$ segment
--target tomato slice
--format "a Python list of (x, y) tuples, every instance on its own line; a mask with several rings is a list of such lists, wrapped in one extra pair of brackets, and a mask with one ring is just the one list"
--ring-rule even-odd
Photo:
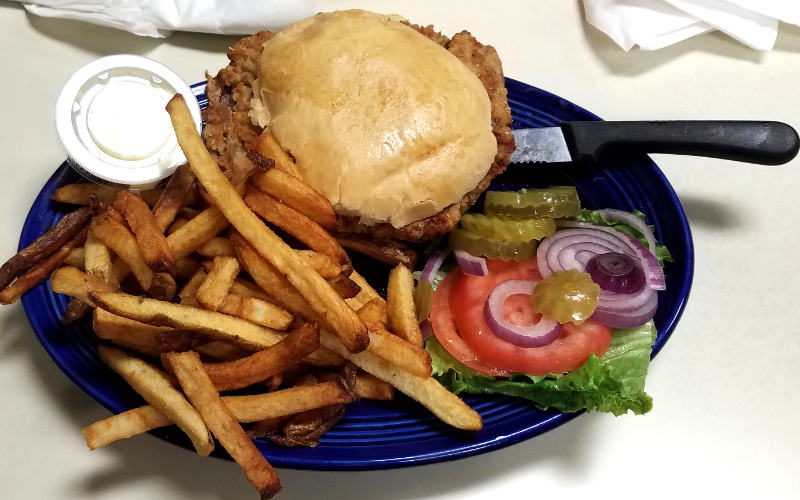
[[(589, 320), (578, 327), (570, 323), (565, 325), (559, 338), (546, 346), (531, 348), (517, 346), (498, 337), (492, 333), (484, 318), (484, 305), (492, 289), (500, 283), (512, 279), (540, 280), (535, 259), (515, 261), (487, 260), (489, 275), (481, 277), (465, 275), (459, 271), (455, 271), (447, 278), (452, 280), (448, 292), (448, 308), (452, 311), (454, 326), (462, 342), (470, 349), (462, 351), (475, 355), (482, 365), (494, 367), (500, 370), (537, 375), (566, 372), (579, 368), (593, 353), (598, 356), (602, 355), (611, 343), (612, 331), (609, 327)], [(514, 308), (523, 307), (523, 302), (515, 301)], [(437, 288), (434, 304), (440, 294)], [(448, 349), (457, 359), (461, 358)]]
[(439, 342), (452, 356), (465, 365), (475, 370), (492, 376), (507, 377), (511, 372), (492, 367), (483, 362), (473, 350), (464, 341), (457, 330), (453, 313), (450, 307), (450, 293), (457, 273), (462, 274), (457, 270), (452, 272), (440, 283), (435, 292), (430, 315), (430, 319), (434, 334)]

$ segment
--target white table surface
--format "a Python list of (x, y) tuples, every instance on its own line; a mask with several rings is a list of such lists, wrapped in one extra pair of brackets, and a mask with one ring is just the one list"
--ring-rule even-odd
[[(692, 227), (696, 252), (696, 269), (691, 299), (677, 330), (652, 365), (646, 388), (656, 402), (647, 416), (585, 415), (540, 437), (498, 451), (450, 463), (388, 471), (332, 473), (280, 469), (284, 498), (406, 499), (525, 498), (701, 498), (796, 498), (800, 489), (800, 391), (796, 380), (800, 349), (797, 307), (800, 303), (798, 204), (800, 189), (800, 160), (782, 167), (768, 168), (708, 159), (657, 156), (657, 160), (680, 196)], [(585, 21), (580, 3), (564, 0), (512, 1), (408, 2), (320, 0), (321, 10), (364, 5), (378, 11), (398, 12), (418, 23), (432, 23), (449, 34), (468, 28), (480, 40), (495, 46), (502, 58), (506, 75), (554, 92), (609, 119), (770, 119), (800, 125), (800, 28), (783, 24), (774, 51), (757, 53), (720, 34), (705, 35), (657, 52), (624, 52)], [(79, 429), (109, 414), (66, 378), (37, 343), (19, 302), (0, 311), (0, 499), (220, 499), (257, 497), (236, 465), (219, 460), (205, 459), (147, 435), (89, 453)], [(26, 214), (39, 189), (64, 158), (56, 142), (51, 112), (59, 89), (73, 71), (97, 57), (122, 52), (144, 54), (173, 68), (186, 80), (193, 83), (227, 63), (223, 52), (236, 38), (182, 33), (163, 40), (136, 37), (127, 33), (68, 21), (29, 17), (14, 1), (0, 3), (2, 117), (0, 123), (0, 255), (12, 256)]]

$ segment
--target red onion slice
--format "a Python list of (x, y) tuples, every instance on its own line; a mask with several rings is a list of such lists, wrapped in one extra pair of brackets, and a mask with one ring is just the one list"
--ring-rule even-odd
[[(542, 241), (537, 251), (537, 259), (540, 272), (544, 278), (556, 270), (569, 269), (558, 263), (568, 264), (572, 263), (571, 255), (590, 248), (589, 244), (601, 244), (609, 246), (609, 250), (634, 256), (640, 261), (646, 275), (648, 287), (657, 290), (664, 290), (666, 286), (663, 271), (654, 255), (632, 235), (608, 226), (598, 226), (587, 222), (563, 220), (558, 222), (558, 226), (566, 229), (557, 231), (554, 235)], [(585, 235), (584, 240), (588, 245), (584, 248), (580, 248), (580, 234)], [(585, 271), (585, 262), (578, 266), (568, 267)], [(559, 241), (569, 236), (573, 238), (565, 242)], [(563, 257), (558, 254), (563, 251), (567, 252)]]
[(644, 220), (632, 213), (615, 209), (604, 209), (597, 211), (603, 219), (609, 222), (619, 222), (627, 225), (639, 231), (645, 238), (649, 250), (655, 257), (656, 253), (656, 240), (651, 230)]
[[(600, 304), (592, 315), (591, 319), (615, 328), (632, 328), (640, 326), (653, 318), (657, 309), (658, 300), (656, 291), (652, 289), (646, 289), (638, 295), (637, 302), (630, 301), (626, 303), (624, 300), (620, 300), (618, 304), (612, 307), (605, 304)], [(635, 304), (640, 304), (636, 307), (633, 307)]]
[(640, 241), (631, 235), (623, 233), (628, 239), (631, 245), (635, 250), (637, 255), (642, 259), (649, 287), (655, 290), (666, 290), (666, 285), (663, 270), (659, 264), (657, 258), (646, 248), (642, 245)]
[(425, 340), (433, 334), (433, 328), (430, 319), (424, 319), (419, 325), (422, 335), (422, 340)]
[(449, 253), (449, 250), (441, 250), (433, 253), (425, 265), (420, 275), (420, 280), (431, 282)]
[(488, 271), (486, 260), (482, 257), (474, 256), (462, 250), (455, 250), (454, 253), (460, 269), (465, 275), (478, 276), (488, 276)]
[(506, 321), (504, 317), (504, 305), (507, 299), (514, 295), (529, 295), (538, 281), (530, 280), (508, 280), (497, 285), (490, 293), (484, 308), (485, 319), (493, 333), (504, 340), (521, 347), (539, 347), (549, 344), (559, 337), (562, 328), (560, 324), (554, 321), (542, 318), (536, 325), (527, 326), (515, 325)]
[(639, 292), (647, 286), (646, 276), (639, 262), (629, 255), (615, 252), (596, 254), (587, 262), (585, 268), (594, 282), (598, 284), (602, 290), (614, 293), (627, 294), (634, 294)]

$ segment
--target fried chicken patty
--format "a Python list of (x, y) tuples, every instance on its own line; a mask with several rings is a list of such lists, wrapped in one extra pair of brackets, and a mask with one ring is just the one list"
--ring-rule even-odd
[[(367, 225), (360, 222), (357, 216), (338, 216), (338, 232), (365, 235), (378, 240), (400, 240), (420, 242), (452, 230), (466, 211), (489, 185), (492, 179), (504, 171), (515, 148), (514, 138), (511, 132), (511, 117), (500, 59), (493, 47), (481, 44), (466, 30), (449, 38), (434, 30), (432, 26), (408, 25), (445, 48), (465, 64), (479, 79), (487, 91), (491, 105), (492, 130), (497, 142), (497, 152), (492, 165), (483, 179), (459, 201), (433, 215), (398, 228), (386, 223)], [(272, 38), (272, 33), (264, 31), (243, 39), (228, 51), (229, 64), (214, 77), (207, 74), (208, 84), (206, 92), (209, 103), (203, 115), (205, 122), (203, 137), (207, 147), (235, 186), (244, 183), (254, 167), (247, 157), (251, 142), (261, 134), (262, 129), (254, 125), (250, 116), (253, 87), (258, 75), (258, 61), (263, 43)]]

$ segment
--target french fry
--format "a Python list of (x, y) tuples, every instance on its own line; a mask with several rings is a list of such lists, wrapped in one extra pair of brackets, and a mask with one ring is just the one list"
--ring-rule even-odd
[(330, 350), (323, 347), (321, 347), (304, 358), (303, 363), (305, 365), (328, 368), (336, 368), (345, 365), (347, 361), (342, 357)]
[(442, 421), (456, 428), (467, 430), (480, 430), (482, 426), (482, 420), (479, 414), (430, 376), (422, 377), (414, 375), (400, 368), (370, 352), (350, 353), (333, 334), (321, 330), (320, 337), (321, 344), (352, 362), (361, 369), (392, 385), (405, 394), (423, 405)]
[(181, 393), (174, 388), (167, 377), (159, 370), (147, 363), (118, 349), (102, 345), (98, 347), (98, 355), (108, 366), (118, 374), (140, 395), (151, 405), (155, 407), (189, 436), (195, 448), (199, 454), (206, 456), (213, 450), (214, 445), (208, 430), (201, 417), (186, 400)]
[(195, 299), (205, 308), (216, 312), (225, 301), (232, 284), (239, 273), (240, 269), (239, 263), (237, 259), (233, 257), (215, 257), (207, 275), (195, 294)]
[(269, 300), (269, 296), (257, 285), (240, 277), (235, 280), (231, 287), (230, 292), (245, 297), (250, 297), (265, 300)]
[(282, 372), (300, 361), (319, 347), (319, 330), (316, 324), (307, 323), (298, 329), (292, 332), (279, 342), (268, 349), (257, 352), (239, 360), (223, 363), (206, 363), (202, 366), (219, 392), (243, 388), (264, 380), (271, 376)]
[(104, 292), (113, 290), (110, 285), (96, 277), (87, 274), (74, 267), (66, 266), (55, 270), (52, 274), (50, 278), (51, 289), (55, 292), (72, 296), (85, 303), (92, 304), (89, 293), (93, 291), (99, 291)]
[(173, 300), (176, 292), (176, 283), (173, 277), (168, 273), (162, 272), (154, 274), (152, 283), (148, 291), (148, 293), (157, 299), (167, 301)]
[(427, 377), (431, 375), (431, 361), (429, 353), (420, 347), (415, 346), (392, 334), (376, 324), (368, 324), (370, 340), (369, 352), (416, 376)]
[(51, 200), (63, 203), (82, 205), (88, 206), (91, 201), (92, 195), (107, 204), (113, 203), (116, 192), (115, 188), (100, 185), (92, 183), (77, 183), (75, 184), (69, 184), (62, 186), (55, 190), (51, 196)]
[(392, 385), (374, 376), (367, 373), (358, 373), (356, 377), (355, 386), (355, 396), (360, 399), (383, 400), (391, 400), (394, 396), (394, 389)]
[(294, 162), (289, 156), (281, 147), (268, 131), (264, 131), (252, 144), (253, 149), (265, 158), (270, 159), (274, 161), (274, 168), (302, 180), (302, 177)]
[[(353, 395), (358, 399), (387, 400), (393, 399), (394, 395), (394, 388), (389, 384), (366, 372), (358, 371), (355, 375), (353, 390)], [(340, 381), (340, 374), (329, 371), (321, 371), (316, 374), (320, 382)]]
[(162, 352), (162, 346), (160, 340), (163, 335), (174, 331), (173, 328), (153, 326), (115, 315), (100, 308), (94, 308), (93, 313), (93, 329), (99, 338), (107, 340), (119, 346), (147, 356), (159, 357)]
[(199, 345), (194, 349), (202, 356), (218, 361), (233, 361), (247, 356), (250, 352), (223, 341), (212, 341), (207, 344)]
[(350, 260), (343, 248), (324, 228), (303, 214), (268, 195), (256, 189), (248, 189), (245, 199), (247, 206), (270, 223), (280, 228), (293, 236), (313, 250), (329, 255), (341, 264), (348, 264)]
[(170, 353), (166, 355), (167, 362), (172, 368), (188, 399), (200, 414), (205, 423), (217, 439), (244, 471), (248, 479), (256, 488), (263, 499), (272, 498), (281, 488), (277, 474), (246, 434), (230, 410), (223, 401), (204, 370), (197, 353), (190, 351), (181, 353)]
[(311, 250), (296, 250), (297, 255), (306, 260), (312, 268), (316, 270), (319, 275), (327, 280), (346, 275), (346, 270), (341, 264), (337, 263), (335, 259), (329, 255)]
[(192, 276), (182, 289), (178, 292), (178, 296), (180, 299), (180, 304), (183, 305), (195, 307), (200, 307), (195, 297), (198, 290), (207, 277), (207, 273), (200, 267)]
[(65, 312), (61, 319), (61, 324), (68, 325), (88, 315), (92, 309), (91, 305), (73, 298), (68, 304)]
[(117, 255), (128, 267), (138, 282), (144, 290), (149, 290), (152, 286), (155, 273), (148, 265), (144, 259), (133, 234), (122, 224), (106, 212), (93, 217), (91, 224), (91, 230), (97, 238)]
[(201, 213), (201, 209), (184, 206), (178, 212), (177, 216), (186, 220), (192, 219)]
[[(336, 382), (324, 382), (313, 386), (294, 387), (263, 394), (247, 396), (226, 396), (222, 398), (237, 420), (243, 423), (255, 422), (275, 418), (280, 418), (325, 406), (350, 402), (353, 398)], [(89, 448), (93, 450), (119, 440), (135, 436), (160, 427), (171, 425), (172, 421), (155, 407), (150, 405), (145, 405), (107, 418), (85, 427), (82, 431)]]
[(84, 244), (88, 230), (89, 229), (85, 228), (76, 234), (60, 248), (53, 253), (48, 257), (33, 267), (0, 292), (0, 303), (5, 304), (9, 304), (15, 301), (23, 294), (40, 283), (46, 280), (51, 273), (64, 261), (71, 250)]
[(252, 175), (249, 180), (251, 184), (260, 190), (310, 218), (329, 231), (333, 230), (336, 225), (336, 215), (330, 201), (296, 176), (276, 168)]
[[(65, 264), (71, 266), (84, 270), (85, 268), (85, 243), (84, 246), (78, 247), (71, 250), (69, 254), (64, 261)], [(88, 240), (88, 234), (87, 237)]]
[(167, 234), (171, 234), (175, 232), (187, 224), (188, 224), (190, 219), (184, 218), (177, 218), (170, 224), (167, 230)]
[(157, 272), (167, 272), (172, 275), (176, 275), (176, 268), (175, 261), (163, 233), (163, 229), (158, 224), (149, 208), (142, 199), (125, 190), (121, 190), (117, 192), (114, 206), (123, 216), (134, 235), (142, 255), (149, 267)]
[[(58, 223), (47, 231), (28, 246), (13, 256), (0, 267), (0, 289), (5, 288), (19, 275), (29, 270), (46, 259), (60, 249), (82, 231), (93, 214), (89, 208), (80, 208), (61, 218)], [(82, 245), (74, 245), (70, 250), (78, 247)], [(69, 252), (62, 259), (68, 256)]]
[[(295, 254), (306, 261), (319, 275), (327, 280), (344, 276), (346, 274), (344, 267), (336, 263), (334, 259), (328, 255), (311, 250), (295, 250)], [(205, 245), (200, 247), (196, 250), (198, 254), (211, 256), (220, 255), (229, 256), (235, 256), (236, 254), (230, 239), (214, 238)], [(205, 248), (209, 243), (216, 247), (209, 250)]]
[(175, 261), (185, 258), (203, 244), (218, 234), (230, 225), (225, 217), (220, 210), (215, 207), (210, 207), (202, 212), (179, 229), (172, 233), (166, 238), (171, 252)]
[(359, 286), (361, 290), (357, 296), (346, 300), (346, 301), (351, 308), (356, 311), (368, 302), (376, 299), (385, 302), (379, 293), (370, 286), (366, 279), (354, 270), (353, 270), (349, 277), (352, 280)]
[(269, 299), (291, 312), (313, 321), (317, 319), (317, 313), (283, 275), (260, 255), (256, 251), (251, 244), (236, 231), (231, 233), (231, 239), (238, 258), (244, 268), (260, 288), (267, 293)]
[[(113, 204), (116, 194), (117, 189), (92, 183), (78, 183), (65, 185), (57, 189), (51, 196), (51, 200), (63, 203), (89, 206), (93, 195), (98, 199), (107, 204)], [(149, 206), (153, 206), (162, 192), (162, 188), (155, 188), (142, 191), (139, 194), (142, 198)]]
[(423, 347), (422, 335), (417, 318), (416, 309), (414, 301), (414, 279), (409, 269), (400, 263), (390, 272), (387, 289), (387, 309), (390, 328), (395, 334), (405, 339), (414, 346)]
[(119, 289), (119, 283), (112, 267), (112, 261), (110, 253), (107, 246), (89, 230), (84, 248), (84, 269), (88, 275), (95, 277), (109, 285), (114, 290)]
[(178, 94), (171, 99), (167, 106), (179, 144), (197, 177), (199, 183), (203, 186), (215, 205), (246, 240), (281, 273), (285, 276), (324, 321), (327, 326), (339, 337), (350, 352), (359, 352), (365, 349), (369, 341), (365, 325), (355, 313), (311, 267), (296, 255), (291, 248), (269, 229), (247, 206), (206, 149), (182, 96)]
[(170, 177), (162, 193), (153, 207), (152, 213), (162, 233), (165, 231), (175, 218), (179, 211), (187, 202), (192, 195), (195, 177), (191, 169), (188, 165), (184, 164), (176, 169), (176, 170)]
[(206, 344), (213, 340), (205, 335), (194, 332), (179, 330), (173, 330), (168, 332), (159, 333), (157, 340), (160, 351), (162, 356), (166, 353), (175, 351), (179, 352), (193, 350), (198, 346)]
[(340, 384), (328, 382), (310, 386), (289, 388), (265, 394), (242, 396), (230, 396), (222, 398), (238, 420), (243, 423), (254, 422), (266, 419), (290, 415), (333, 404), (347, 403), (353, 400), (352, 396), (347, 393)]
[(360, 317), (368, 324), (372, 323), (386, 326), (388, 322), (387, 313), (387, 307), (385, 302), (380, 299), (373, 299), (357, 310)]
[(195, 250), (199, 254), (205, 257), (230, 256), (230, 257), (235, 256), (232, 244), (229, 239), (221, 237), (213, 237)]
[(352, 280), (345, 276), (340, 276), (329, 281), (330, 284), (340, 297), (347, 299), (356, 297), (360, 291), (360, 287)]
[(281, 340), (284, 334), (268, 328), (251, 323), (245, 320), (212, 311), (115, 292), (89, 292), (89, 298), (96, 306), (123, 317), (156, 326), (167, 326), (178, 329), (198, 332), (219, 340), (229, 341), (248, 350), (255, 351), (267, 348)]
[(336, 240), (346, 249), (365, 255), (382, 262), (392, 265), (402, 264), (409, 268), (414, 268), (417, 258), (417, 253), (406, 245), (395, 241), (377, 242), (370, 239), (354, 235), (346, 234), (336, 235)]
[(260, 325), (279, 330), (284, 330), (289, 327), (293, 319), (292, 315), (283, 309), (267, 301), (260, 299), (251, 297), (247, 297), (233, 293), (229, 293), (225, 298), (224, 302), (218, 309), (219, 312), (230, 315), (239, 317)]

